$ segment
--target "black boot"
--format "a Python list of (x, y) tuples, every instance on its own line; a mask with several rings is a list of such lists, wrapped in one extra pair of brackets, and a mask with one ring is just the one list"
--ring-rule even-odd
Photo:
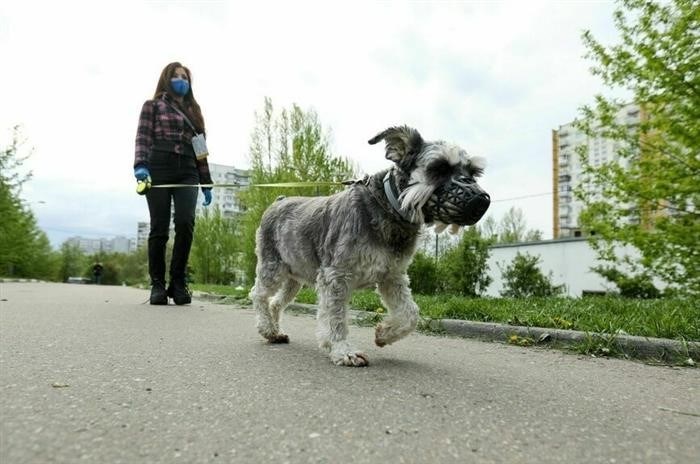
[(184, 279), (171, 279), (170, 285), (167, 290), (167, 295), (173, 299), (176, 305), (182, 305), (191, 303), (191, 295), (185, 283)]
[(150, 297), (150, 305), (167, 305), (168, 301), (165, 286), (163, 281), (159, 280), (153, 280), (152, 285)]

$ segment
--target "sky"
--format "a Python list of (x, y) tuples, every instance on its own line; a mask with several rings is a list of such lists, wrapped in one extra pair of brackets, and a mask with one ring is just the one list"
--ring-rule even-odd
[(381, 146), (368, 146), (367, 140), (387, 127), (404, 123), (417, 129), (426, 140), (446, 140), (487, 159), (486, 173), (479, 183), (493, 197), (489, 214), (499, 220), (511, 206), (522, 209), (528, 228), (542, 230), (544, 238), (552, 238), (551, 130), (577, 118), (581, 106), (592, 103), (595, 94), (607, 92), (598, 78), (591, 75), (580, 34), (588, 28), (604, 45), (618, 42), (612, 18), (615, 4), (609, 1), (480, 1), (364, 2), (261, 1), (139, 2), (132, 1), (46, 2), (8, 0), (0, 3), (0, 62), (2, 66), (0, 113), (0, 147), (9, 145), (13, 126), (20, 124), (26, 141), (19, 154), (32, 154), (23, 166), (34, 174), (21, 193), (56, 248), (68, 237), (136, 237), (137, 222), (149, 220), (145, 198), (136, 194), (133, 173), (134, 141), (141, 105), (153, 95), (160, 72), (168, 62), (180, 61), (192, 70), (192, 87), (206, 120), (210, 163), (249, 168), (248, 148), (255, 117), (267, 95), (278, 109), (295, 104), (315, 111), (330, 136), (332, 153), (351, 159), (364, 175), (391, 166)]

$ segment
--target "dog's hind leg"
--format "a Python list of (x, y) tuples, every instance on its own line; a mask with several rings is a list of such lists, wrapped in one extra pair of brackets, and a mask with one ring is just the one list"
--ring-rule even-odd
[(282, 335), (280, 331), (280, 324), (281, 314), (287, 306), (295, 297), (303, 284), (291, 278), (287, 278), (282, 285), (280, 289), (269, 302), (268, 307), (272, 323), (277, 329), (279, 334)]
[(348, 327), (347, 312), (346, 308), (350, 297), (350, 290), (347, 277), (340, 272), (331, 268), (320, 269), (317, 281), (317, 289), (319, 300), (319, 306), (317, 316), (317, 337), (320, 347), (329, 353), (331, 361), (336, 365), (357, 366), (365, 366), (369, 363), (367, 355), (357, 350), (347, 341)]
[(417, 324), (419, 309), (412, 297), (409, 285), (409, 281), (407, 275), (403, 274), (398, 276), (393, 276), (377, 284), (377, 288), (382, 300), (388, 311), (388, 316), (380, 323), (376, 326), (375, 335), (375, 341), (376, 345), (381, 347), (394, 342), (404, 337), (414, 330)]
[(279, 309), (275, 310), (276, 314), (273, 314), (273, 308), (270, 300), (280, 289), (283, 285), (285, 281), (281, 271), (281, 263), (268, 264), (264, 266), (259, 263), (256, 270), (256, 278), (254, 286), (251, 290), (250, 297), (253, 303), (253, 306), (257, 313), (257, 328), (259, 333), (265, 338), (272, 343), (288, 343), (289, 340), (287, 335), (280, 332), (279, 323)]

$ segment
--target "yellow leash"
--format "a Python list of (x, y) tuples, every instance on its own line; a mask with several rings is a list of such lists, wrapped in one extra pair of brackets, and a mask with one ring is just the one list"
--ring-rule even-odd
[(346, 185), (355, 181), (339, 182), (290, 182), (259, 184), (250, 184), (246, 185), (229, 183), (215, 184), (166, 184), (152, 185), (150, 177), (137, 182), (136, 191), (138, 194), (143, 195), (151, 188), (183, 188), (187, 187), (192, 188), (232, 188), (249, 187), (272, 188), (314, 187)]

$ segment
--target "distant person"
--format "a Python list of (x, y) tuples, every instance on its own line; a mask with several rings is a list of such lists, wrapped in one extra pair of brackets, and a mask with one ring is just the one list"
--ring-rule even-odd
[[(148, 242), (149, 273), (151, 282), (150, 305), (166, 305), (170, 296), (178, 306), (191, 303), (191, 295), (186, 284), (186, 270), (194, 233), (196, 204), (198, 193), (197, 184), (212, 184), (207, 158), (208, 153), (204, 141), (205, 125), (201, 110), (193, 94), (191, 72), (177, 61), (169, 64), (162, 70), (153, 99), (147, 100), (143, 105), (139, 120), (135, 144), (134, 175), (139, 183), (139, 192), (146, 195), (150, 216), (150, 230)], [(169, 272), (169, 284), (166, 291), (165, 283), (166, 263), (166, 244), (168, 240), (172, 202), (174, 206), (175, 237)], [(202, 187), (205, 207), (212, 202), (211, 187)], [(165, 184), (183, 184), (191, 187), (149, 188)]]
[(94, 264), (92, 269), (93, 273), (93, 282), (98, 285), (102, 284), (101, 283), (103, 271), (103, 267), (101, 263), (98, 262)]

